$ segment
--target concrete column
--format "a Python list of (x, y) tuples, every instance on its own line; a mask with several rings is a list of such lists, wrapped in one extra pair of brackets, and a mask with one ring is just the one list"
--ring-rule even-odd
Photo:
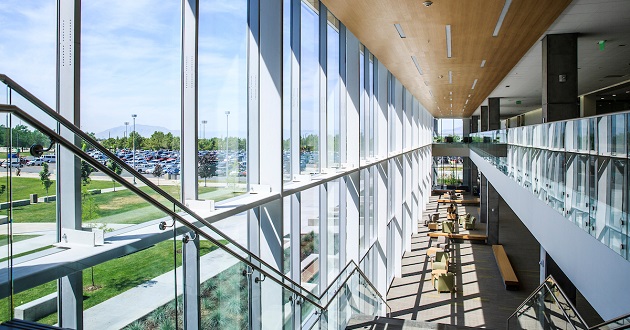
[(488, 203), (487, 188), (488, 183), (486, 178), (482, 173), (481, 175), (481, 180), (479, 185), (480, 201), (480, 206), (479, 219), (480, 223), (487, 223), (487, 207)]
[(486, 181), (487, 182), (486, 193), (487, 201), (486, 203), (487, 207), (487, 211), (486, 232), (488, 245), (499, 244), (499, 205), (500, 197), (493, 185)]
[(580, 96), (580, 117), (584, 117), (593, 116), (597, 114), (596, 103), (596, 96), (594, 95), (582, 95), (584, 96)]
[(468, 183), (472, 193), (473, 187), (477, 186), (479, 189), (478, 176), (479, 173), (476, 164), (469, 159), (470, 163), (470, 179), (469, 183)]
[(464, 118), (462, 119), (463, 125), (463, 137), (467, 137), (470, 135), (471, 131), (471, 124), (472, 120), (469, 118)]
[(567, 34), (554, 34), (546, 35), (542, 41), (543, 75), (543, 79), (542, 112), (543, 122), (550, 122), (576, 118), (580, 115), (578, 103), (577, 38), (577, 33), (571, 33)]
[[(56, 108), (60, 115), (77, 126), (80, 126), (80, 84), (81, 0), (59, 0), (58, 4), (57, 67), (57, 89)], [(56, 195), (57, 199), (56, 207), (57, 215), (57, 241), (61, 240), (61, 228), (77, 230), (81, 230), (82, 226), (81, 199), (81, 165), (80, 160), (73, 152), (58, 146), (56, 167), (57, 175)], [(61, 328), (83, 329), (83, 289), (82, 272), (79, 271), (58, 280), (58, 323)], [(77, 140), (75, 134), (61, 127), (59, 131), (60, 135), (80, 146), (81, 142)]]
[(488, 98), (488, 130), (492, 131), (500, 129), (500, 98)]
[(481, 124), (481, 132), (484, 132), (489, 130), (488, 111), (488, 106), (481, 106), (481, 118), (480, 116)]
[(471, 119), (471, 124), (470, 133), (478, 133), (479, 131), (479, 121), (480, 117), (478, 116), (472, 116)]
[(464, 157), (463, 160), (463, 178), (462, 176), (463, 181), (463, 185), (467, 185), (471, 190), (469, 191), (472, 191), (471, 178), (471, 166), (472, 162), (469, 157)]

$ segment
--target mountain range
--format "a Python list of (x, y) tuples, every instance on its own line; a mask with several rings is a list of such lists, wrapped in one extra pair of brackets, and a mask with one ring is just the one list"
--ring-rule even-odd
[[(134, 130), (132, 124), (127, 127), (123, 126), (114, 127), (101, 132), (97, 133), (96, 134), (97, 139), (106, 139), (110, 137), (114, 138), (117, 137), (121, 138), (129, 134)], [(145, 125), (141, 125), (137, 124), (135, 128), (139, 135), (143, 137), (149, 137), (156, 131), (162, 132), (166, 134), (170, 132), (175, 136), (180, 136), (180, 130), (170, 130), (164, 127), (156, 126)]]

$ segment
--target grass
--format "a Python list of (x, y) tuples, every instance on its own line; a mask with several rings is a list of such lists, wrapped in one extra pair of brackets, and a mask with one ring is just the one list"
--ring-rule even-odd
[[(87, 290), (92, 285), (91, 276), (92, 272), (90, 268), (83, 271), (83, 306), (85, 310), (118, 295), (123, 292), (181, 266), (181, 241), (177, 239), (177, 263), (174, 267), (173, 240), (168, 240), (157, 244), (149, 248), (115, 259), (100, 264), (93, 267), (95, 284), (99, 288), (95, 290)], [(14, 305), (19, 306), (57, 291), (56, 280), (14, 295)], [(209, 241), (201, 240), (200, 245), (200, 255), (204, 255), (219, 248)], [(43, 318), (37, 322), (53, 325), (57, 322), (56, 313)], [(0, 310), (9, 309), (7, 300), (1, 300), (0, 305)], [(225, 244), (226, 240), (221, 242)]]
[[(13, 259), (17, 259), (17, 258), (32, 254), (38, 252), (48, 249), (54, 246), (50, 245), (49, 245), (25, 252), (13, 255)], [(8, 260), (10, 258), (6, 257), (4, 258), (0, 258), (0, 263)]]
[[(11, 183), (13, 196), (13, 200), (29, 199), (30, 195), (34, 193), (43, 198), (46, 194), (46, 191), (39, 178), (15, 177), (14, 175), (11, 179)], [(104, 181), (96, 180), (92, 180), (89, 186), (89, 189), (102, 189), (111, 188), (115, 185), (110, 180)], [(9, 181), (9, 177), (0, 178), (0, 184), (4, 184), (8, 191)], [(49, 189), (49, 195), (55, 195), (55, 191), (56, 183), (53, 179), (53, 184)], [(8, 202), (8, 195), (6, 191), (4, 194), (0, 196), (0, 202)], [(116, 187), (120, 187), (120, 183), (116, 183)]]
[[(98, 207), (98, 217), (89, 221), (85, 223), (94, 222), (136, 224), (163, 217), (166, 215), (134, 193), (126, 189), (100, 194), (92, 195), (94, 202)], [(48, 203), (39, 203), (13, 208), (13, 222), (18, 223), (55, 222), (55, 202)], [(220, 191), (216, 188), (212, 187), (199, 187), (199, 194), (215, 192), (221, 193), (214, 197), (215, 201), (219, 201), (233, 197), (239, 194), (226, 191)], [(140, 187), (140, 189), (164, 204), (167, 201), (148, 187)], [(163, 190), (172, 195), (179, 196), (179, 186), (160, 186)], [(93, 189), (94, 180), (87, 189)]]
[[(41, 235), (13, 235), (12, 240), (13, 238), (13, 243), (28, 239), (33, 238), (40, 236)], [(0, 235), (0, 246), (4, 246), (8, 244), (8, 235)]]

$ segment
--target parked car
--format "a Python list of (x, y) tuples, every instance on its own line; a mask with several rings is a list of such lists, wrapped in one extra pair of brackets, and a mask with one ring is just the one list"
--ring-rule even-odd
[(43, 165), (44, 161), (42, 158), (36, 158), (32, 160), (31, 160), (26, 163), (27, 166), (39, 166)]

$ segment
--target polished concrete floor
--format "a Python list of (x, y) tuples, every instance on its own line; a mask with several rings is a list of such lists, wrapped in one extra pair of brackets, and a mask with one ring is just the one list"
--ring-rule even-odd
[[(394, 279), (387, 295), (387, 300), (393, 311), (391, 317), (448, 324), (496, 329), (506, 328), (507, 319), (515, 310), (539, 285), (539, 244), (505, 203), (501, 200), (500, 211), (500, 239), (520, 282), (520, 290), (512, 291), (506, 290), (495, 261), (491, 246), (481, 243), (471, 243), (467, 241), (453, 244), (451, 248), (453, 257), (451, 269), (455, 274), (456, 293), (438, 293), (431, 284), (431, 269), (430, 262), (426, 255), (426, 250), (435, 244), (435, 239), (430, 239), (426, 234), (430, 231), (424, 225), (424, 221), (418, 226), (419, 234), (412, 237), (412, 249), (403, 256), (402, 265), (402, 277)], [(441, 220), (446, 218), (446, 205), (437, 205), (437, 196), (432, 196), (425, 213), (439, 212)], [(479, 207), (460, 207), (457, 213), (462, 214), (468, 212), (478, 217)], [(474, 233), (484, 233), (486, 224), (481, 224)]]

